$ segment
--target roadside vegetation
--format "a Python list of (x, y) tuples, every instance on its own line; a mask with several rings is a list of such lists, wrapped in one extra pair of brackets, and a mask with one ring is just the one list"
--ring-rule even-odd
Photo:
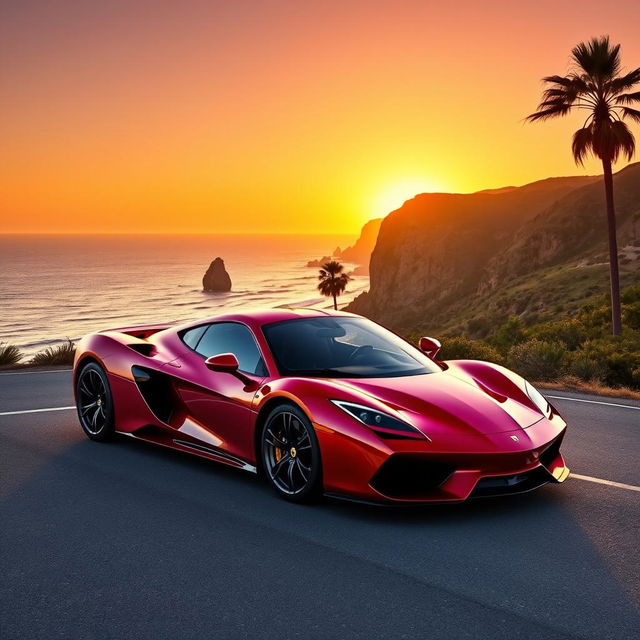
[(75, 343), (69, 339), (63, 344), (47, 348), (39, 352), (31, 359), (30, 364), (36, 366), (51, 366), (72, 365), (75, 353)]
[[(478, 359), (491, 361), (511, 368), (532, 381), (561, 383), (567, 386), (598, 389), (608, 387), (640, 391), (640, 284), (624, 289), (621, 298), (621, 306), (624, 328), (620, 336), (609, 335), (611, 311), (609, 296), (601, 295), (592, 302), (585, 304), (573, 315), (554, 321), (528, 325), (516, 315), (495, 328), (482, 340), (469, 338), (467, 334), (444, 336), (441, 359)], [(414, 344), (417, 336), (411, 336)]]
[(10, 366), (15, 365), (21, 361), (22, 354), (19, 348), (14, 345), (11, 345), (0, 341), (0, 366)]
[(5, 367), (51, 366), (72, 366), (75, 353), (75, 343), (71, 340), (67, 338), (65, 343), (55, 346), (49, 347), (37, 353), (29, 360), (23, 360), (23, 354), (17, 346), (0, 342), (0, 366)]

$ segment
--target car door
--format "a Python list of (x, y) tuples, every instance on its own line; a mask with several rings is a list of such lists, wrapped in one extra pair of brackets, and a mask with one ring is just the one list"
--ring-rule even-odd
[[(211, 323), (198, 333), (183, 335), (186, 346), (196, 352), (184, 360), (181, 375), (183, 381), (177, 383), (177, 389), (194, 424), (189, 435), (199, 438), (208, 445), (212, 445), (232, 456), (255, 463), (254, 434), (255, 413), (252, 408), (253, 399), (261, 380), (266, 377), (267, 372), (261, 352), (251, 330), (246, 325), (236, 322)], [(221, 353), (232, 353), (238, 358), (240, 377), (226, 372), (209, 371), (205, 363), (206, 358)]]

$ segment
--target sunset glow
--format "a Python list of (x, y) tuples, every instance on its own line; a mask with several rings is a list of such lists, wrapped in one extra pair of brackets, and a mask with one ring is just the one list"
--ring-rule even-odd
[(422, 0), (350, 2), (239, 1), (231, 3), (97, 2), (55, 3), (31, 0), (4, 4), (0, 24), (0, 108), (4, 127), (0, 161), (0, 232), (75, 232), (356, 233), (364, 221), (384, 214), (421, 190), (469, 191), (524, 183), (550, 176), (600, 172), (597, 161), (577, 169), (570, 154), (571, 133), (582, 124), (572, 116), (537, 127), (522, 121), (537, 105), (543, 75), (566, 72), (569, 50), (577, 42), (605, 32), (622, 45), (622, 60), (627, 67), (640, 65), (640, 13), (636, 0), (623, 0), (612, 7), (593, 0), (559, 3), (549, 1), (432, 4)]
[(418, 178), (400, 180), (382, 188), (378, 194), (373, 198), (370, 210), (374, 217), (381, 217), (398, 208), (407, 200), (416, 194), (423, 193), (445, 192), (449, 189), (435, 181), (431, 181), (426, 178)]

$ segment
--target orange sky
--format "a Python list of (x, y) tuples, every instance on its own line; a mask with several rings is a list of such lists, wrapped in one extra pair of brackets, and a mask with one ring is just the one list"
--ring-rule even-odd
[(232, 232), (355, 233), (366, 219), (386, 212), (421, 190), (467, 191), (523, 183), (548, 176), (600, 172), (593, 161), (583, 170), (575, 167), (570, 152), (570, 134), (583, 123), (577, 115), (558, 122), (530, 125), (521, 120), (537, 106), (543, 75), (566, 72), (570, 48), (579, 40), (606, 33), (622, 45), (625, 68), (640, 66), (640, 6), (636, 0), (600, 1), (471, 2), (306, 0), (207, 2), (25, 0), (1, 5), (0, 14), (0, 232)]

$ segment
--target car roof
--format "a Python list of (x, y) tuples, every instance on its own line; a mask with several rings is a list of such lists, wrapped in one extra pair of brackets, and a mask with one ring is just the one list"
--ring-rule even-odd
[(197, 326), (214, 322), (239, 322), (255, 326), (260, 326), (271, 323), (302, 318), (331, 316), (350, 317), (354, 315), (348, 312), (302, 307), (303, 308), (283, 307), (269, 309), (263, 309), (247, 310), (239, 312), (225, 313), (207, 317), (185, 323), (176, 328), (181, 329)]

